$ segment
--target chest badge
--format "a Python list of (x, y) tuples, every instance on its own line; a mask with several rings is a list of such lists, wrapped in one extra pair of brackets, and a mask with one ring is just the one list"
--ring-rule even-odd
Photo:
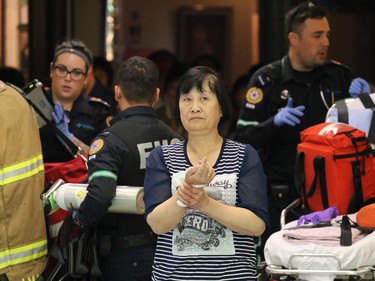
[(280, 94), (280, 98), (283, 100), (286, 100), (291, 96), (288, 90), (287, 89), (283, 89), (285, 90), (282, 90)]

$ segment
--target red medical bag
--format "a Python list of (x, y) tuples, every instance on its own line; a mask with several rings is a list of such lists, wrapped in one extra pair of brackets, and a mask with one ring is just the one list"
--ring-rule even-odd
[(302, 197), (305, 208), (311, 211), (320, 211), (332, 206), (336, 206), (340, 214), (345, 214), (357, 212), (362, 204), (368, 200), (375, 197), (375, 167), (374, 152), (369, 143), (365, 133), (346, 124), (342, 123), (323, 123), (310, 127), (301, 132), (301, 142), (297, 148), (296, 166), (295, 175), (295, 183)]

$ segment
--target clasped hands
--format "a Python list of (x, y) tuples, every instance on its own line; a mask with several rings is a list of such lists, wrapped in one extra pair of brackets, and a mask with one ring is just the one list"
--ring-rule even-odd
[(181, 207), (188, 207), (198, 209), (209, 199), (203, 187), (207, 185), (211, 182), (215, 175), (215, 171), (207, 161), (207, 157), (204, 157), (198, 164), (191, 167), (186, 170), (185, 179), (183, 183), (177, 188), (178, 198), (177, 204)]

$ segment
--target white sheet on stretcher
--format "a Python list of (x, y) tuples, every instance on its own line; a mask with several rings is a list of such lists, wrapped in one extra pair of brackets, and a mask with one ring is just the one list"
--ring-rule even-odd
[[(296, 226), (297, 222), (296, 220), (285, 225), (283, 229), (271, 235), (266, 242), (264, 252), (267, 265), (282, 266), (289, 269), (289, 259), (292, 255), (301, 254), (330, 254), (334, 255), (340, 260), (341, 268), (339, 268), (336, 260), (329, 257), (298, 257), (294, 258), (290, 268), (301, 270), (353, 270), (362, 267), (375, 265), (375, 231), (367, 235), (363, 238), (349, 246), (324, 246), (314, 243), (301, 244), (297, 245), (288, 242), (283, 236), (287, 228)], [(309, 275), (304, 278), (300, 275), (301, 279), (325, 281), (329, 280), (333, 280), (336, 276), (315, 276)], [(350, 215), (350, 218), (355, 221), (355, 215)], [(332, 220), (333, 222), (342, 218), (339, 217)]]

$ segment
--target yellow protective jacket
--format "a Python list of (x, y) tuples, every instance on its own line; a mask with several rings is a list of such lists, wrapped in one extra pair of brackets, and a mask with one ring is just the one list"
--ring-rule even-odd
[(44, 170), (39, 133), (35, 115), (31, 107), (23, 97), (16, 90), (0, 81), (0, 276), (6, 275), (9, 281), (33, 281), (44, 270), (47, 252), (47, 238), (44, 213), (39, 199), (44, 186)]

